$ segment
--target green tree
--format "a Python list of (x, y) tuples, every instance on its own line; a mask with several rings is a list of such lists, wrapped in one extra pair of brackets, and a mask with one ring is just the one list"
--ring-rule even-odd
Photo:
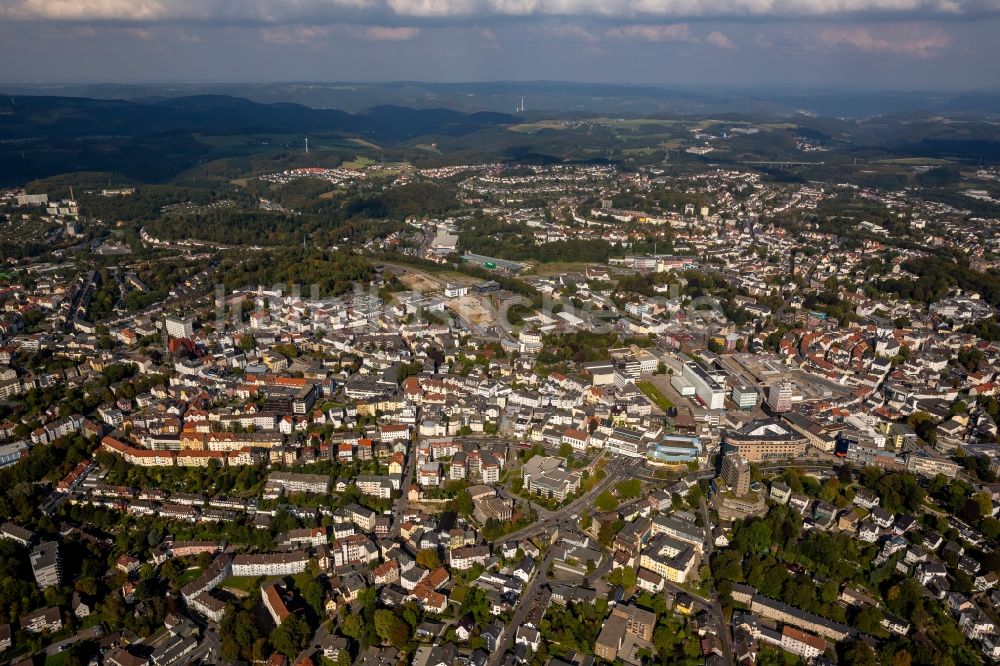
[(437, 550), (433, 548), (428, 548), (418, 551), (416, 557), (416, 563), (420, 566), (426, 569), (432, 570), (436, 569), (442, 565)]
[(747, 532), (747, 545), (751, 552), (758, 553), (762, 552), (770, 547), (773, 542), (772, 533), (770, 525), (766, 520), (755, 520), (750, 526)]
[(621, 481), (616, 484), (616, 490), (619, 497), (624, 500), (637, 498), (641, 495), (642, 483), (640, 479), (629, 479)]
[(637, 578), (637, 573), (635, 569), (631, 567), (620, 567), (613, 570), (608, 576), (608, 582), (621, 588), (627, 590), (631, 588), (636, 584)]
[(356, 614), (350, 614), (341, 621), (340, 628), (341, 632), (346, 636), (359, 641), (363, 633), (363, 627), (361, 619)]
[(880, 623), (883, 618), (882, 614), (877, 608), (870, 606), (865, 606), (855, 615), (854, 625), (861, 631), (868, 634), (874, 634), (881, 633), (882, 629)]
[(391, 645), (397, 648), (402, 648), (409, 641), (410, 635), (410, 628), (408, 624), (399, 617), (393, 611), (385, 609), (380, 609), (375, 611), (374, 618), (375, 629), (377, 634), (382, 641)]
[[(290, 659), (294, 659), (301, 650), (307, 645), (311, 635), (310, 629), (304, 620), (296, 615), (289, 615), (271, 634), (270, 640), (275, 649), (285, 655)], [(252, 648), (253, 643), (245, 644)]]
[(451, 507), (456, 513), (465, 517), (469, 517), (473, 513), (475, 508), (474, 503), (467, 491), (463, 489), (455, 496), (451, 503)]
[(609, 491), (605, 490), (595, 499), (594, 505), (598, 510), (606, 512), (615, 509), (619, 503), (616, 497)]
[(874, 650), (861, 640), (855, 639), (845, 644), (843, 655), (843, 662), (852, 666), (876, 666), (878, 664)]

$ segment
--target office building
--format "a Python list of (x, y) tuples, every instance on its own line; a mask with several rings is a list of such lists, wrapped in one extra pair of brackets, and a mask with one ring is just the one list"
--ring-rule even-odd
[(731, 492), (738, 496), (744, 496), (749, 492), (749, 488), (751, 477), (749, 464), (738, 453), (730, 452), (723, 456), (720, 475), (725, 482)]
[(696, 399), (707, 408), (711, 410), (720, 410), (724, 408), (725, 394), (725, 389), (703, 366), (688, 360), (683, 367), (681, 376), (694, 388)]
[(786, 460), (801, 456), (805, 451), (807, 440), (777, 419), (766, 419), (768, 420), (753, 421), (741, 428), (726, 434), (724, 452), (734, 451), (740, 454), (747, 462), (756, 463), (777, 460)]
[(768, 395), (767, 404), (771, 411), (775, 413), (782, 413), (790, 411), (792, 407), (792, 401), (793, 387), (792, 383), (786, 380), (782, 380), (771, 385), (768, 389)]
[(757, 406), (758, 394), (755, 387), (747, 385), (741, 384), (733, 387), (730, 396), (732, 400), (740, 410), (750, 410)]

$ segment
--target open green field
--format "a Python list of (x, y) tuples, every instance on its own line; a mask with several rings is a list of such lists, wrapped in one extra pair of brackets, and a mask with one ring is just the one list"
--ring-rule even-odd
[(949, 160), (934, 158), (912, 157), (914, 158), (897, 158), (878, 160), (873, 163), (878, 164), (895, 165), (912, 166), (938, 166), (952, 164)]
[(185, 570), (180, 580), (182, 585), (191, 582), (195, 580), (200, 576), (203, 571), (202, 567), (192, 567)]
[(266, 579), (263, 577), (240, 577), (230, 576), (222, 581), (218, 587), (241, 591), (251, 595)]
[(656, 386), (649, 382), (643, 381), (636, 384), (640, 391), (656, 405), (665, 412), (674, 406), (673, 404)]
[(608, 127), (634, 130), (649, 126), (670, 126), (680, 124), (685, 121), (669, 119), (643, 118), (620, 119), (605, 117), (595, 117), (569, 122), (565, 122), (557, 120), (545, 120), (515, 125), (508, 128), (512, 131), (531, 134), (546, 129), (558, 130), (565, 129), (571, 130), (580, 128), (581, 124), (603, 125)]
[(381, 150), (380, 146), (374, 143), (358, 138), (350, 138), (344, 140), (343, 143), (346, 147), (351, 145), (374, 150)]
[(581, 272), (585, 270), (590, 263), (586, 262), (575, 262), (568, 261), (564, 262), (552, 262), (535, 264), (527, 273), (545, 276), (564, 274), (570, 272)]
[(63, 652), (52, 655), (46, 655), (44, 662), (45, 666), (66, 666), (69, 656), (68, 652)]
[(345, 161), (342, 165), (343, 168), (348, 169), (359, 170), (376, 163), (375, 161), (363, 155), (358, 155), (349, 161)]
[(512, 131), (529, 134), (537, 132), (544, 129), (552, 129), (557, 130), (562, 129), (566, 129), (567, 125), (558, 121), (539, 121), (539, 122), (519, 124), (520, 125), (514, 125), (509, 128)]

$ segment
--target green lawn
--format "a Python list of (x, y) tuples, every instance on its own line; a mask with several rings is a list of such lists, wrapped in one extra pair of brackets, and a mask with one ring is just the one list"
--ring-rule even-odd
[(530, 272), (543, 276), (556, 275), (572, 272), (582, 272), (594, 262), (584, 262), (562, 261), (558, 262), (537, 263)]
[(639, 388), (648, 399), (665, 412), (673, 407), (673, 403), (654, 385), (650, 381), (637, 382), (637, 388)]
[(67, 652), (63, 652), (52, 655), (46, 655), (44, 663), (45, 666), (66, 666), (69, 656)]
[(195, 580), (200, 576), (203, 571), (202, 567), (191, 567), (184, 572), (180, 579), (182, 585), (184, 585)]
[(230, 576), (222, 581), (220, 587), (243, 591), (250, 594), (261, 585), (263, 581), (263, 577), (240, 577)]

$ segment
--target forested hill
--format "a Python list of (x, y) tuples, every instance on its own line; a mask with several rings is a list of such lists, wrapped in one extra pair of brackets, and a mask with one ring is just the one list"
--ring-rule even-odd
[(444, 109), (412, 109), (395, 106), (377, 107), (355, 114), (329, 109), (317, 109), (295, 104), (262, 104), (239, 98), (221, 95), (194, 96), (141, 102), (70, 97), (18, 96), (0, 98), (0, 140), (61, 139), (102, 136), (111, 137), (148, 136), (167, 133), (227, 134), (261, 132), (307, 133), (312, 132), (340, 132), (368, 137), (380, 141), (398, 141), (424, 134), (460, 136), (486, 128), (516, 122), (513, 116), (495, 113), (468, 114)]

